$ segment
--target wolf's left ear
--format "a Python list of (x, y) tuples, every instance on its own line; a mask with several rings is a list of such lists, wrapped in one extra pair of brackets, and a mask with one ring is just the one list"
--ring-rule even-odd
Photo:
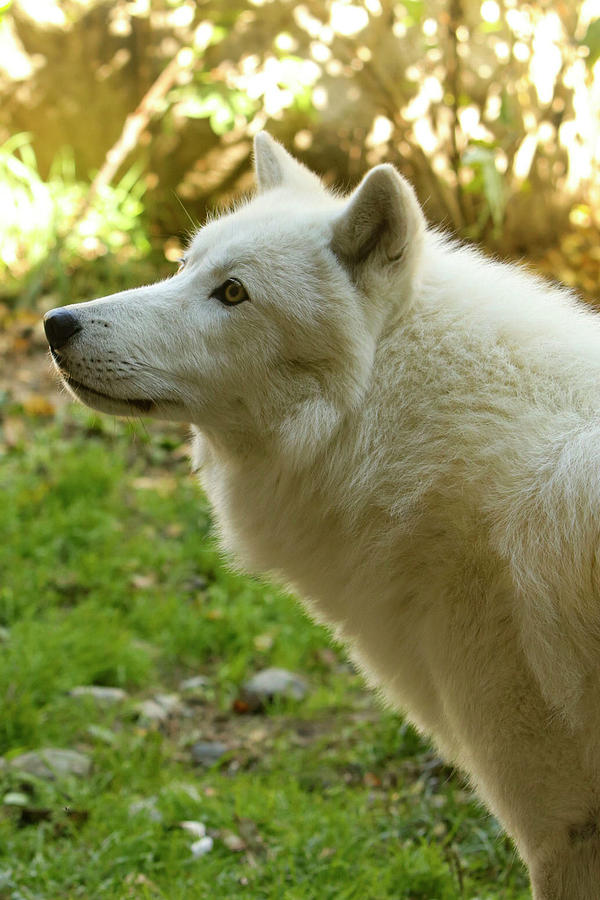
[(395, 263), (409, 268), (419, 257), (426, 224), (425, 219), (413, 190), (406, 180), (400, 176), (392, 165), (384, 164), (372, 169), (354, 192), (342, 212), (334, 222), (331, 246), (336, 255), (352, 274), (358, 275), (362, 267), (368, 263), (375, 262), (378, 268)]
[(304, 191), (308, 189), (324, 191), (324, 187), (318, 177), (290, 155), (285, 149), (266, 132), (259, 132), (254, 138), (254, 161), (258, 190), (262, 193), (271, 189), (285, 186), (294, 187)]

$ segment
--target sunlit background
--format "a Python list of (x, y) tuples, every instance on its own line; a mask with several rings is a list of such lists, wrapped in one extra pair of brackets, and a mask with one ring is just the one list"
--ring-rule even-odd
[(122, 265), (159, 249), (168, 262), (177, 258), (189, 222), (251, 188), (251, 138), (264, 127), (335, 186), (351, 187), (368, 167), (384, 160), (394, 162), (412, 181), (431, 221), (485, 244), (502, 255), (539, 258), (548, 271), (597, 298), (600, 134), (600, 0), (520, 3), (515, 0), (408, 0), (404, 2), (321, 0), (298, 4), (260, 0), (195, 3), (190, 0), (16, 0), (5, 6), (0, 31), (0, 242), (2, 291), (10, 303), (37, 298), (60, 274), (108, 254)]

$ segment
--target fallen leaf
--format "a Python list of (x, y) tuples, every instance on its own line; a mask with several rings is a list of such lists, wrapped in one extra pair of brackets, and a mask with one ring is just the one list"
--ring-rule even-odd
[(23, 442), (25, 434), (25, 428), (23, 420), (13, 416), (5, 418), (2, 424), (2, 438), (5, 445), (10, 448), (14, 448)]
[(371, 772), (366, 772), (363, 778), (363, 783), (368, 787), (381, 787), (381, 780), (376, 774)]
[(130, 582), (133, 587), (137, 589), (146, 589), (152, 587), (156, 584), (156, 576), (153, 574), (146, 574), (146, 575), (138, 573), (131, 576), (130, 578)]
[(68, 821), (80, 827), (87, 822), (89, 815), (88, 810), (73, 809), (67, 806), (64, 811)]
[(55, 411), (55, 406), (50, 400), (42, 395), (36, 394), (32, 394), (23, 401), (23, 408), (26, 413), (31, 416), (46, 417), (54, 415)]
[(268, 633), (264, 633), (256, 636), (253, 641), (255, 647), (258, 651), (263, 652), (267, 652), (272, 648), (274, 640), (272, 635)]
[(127, 896), (134, 897), (141, 896), (135, 889), (135, 885), (144, 888), (143, 896), (146, 897), (148, 891), (157, 895), (162, 895), (159, 886), (142, 873), (129, 873), (124, 880), (125, 885), (129, 887)]
[(175, 538), (180, 536), (183, 532), (184, 528), (181, 523), (173, 522), (166, 527), (165, 532), (167, 536)]
[(142, 476), (133, 480), (133, 485), (136, 489), (143, 490), (151, 490), (155, 491), (162, 496), (167, 496), (175, 491), (177, 487), (177, 480), (172, 476), (166, 475), (152, 477)]

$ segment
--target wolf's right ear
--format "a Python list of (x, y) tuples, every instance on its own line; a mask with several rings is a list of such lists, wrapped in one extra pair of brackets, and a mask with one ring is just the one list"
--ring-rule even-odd
[(358, 279), (363, 268), (368, 266), (372, 274), (373, 268), (382, 273), (391, 266), (411, 272), (420, 255), (426, 222), (412, 187), (400, 176), (392, 165), (384, 164), (371, 169), (352, 195), (341, 213), (334, 222), (331, 248), (338, 258), (354, 277)]
[(254, 164), (259, 193), (281, 186), (294, 187), (304, 191), (308, 189), (317, 190), (323, 192), (324, 188), (319, 178), (294, 158), (276, 141), (267, 133), (263, 131), (256, 135), (254, 141)]

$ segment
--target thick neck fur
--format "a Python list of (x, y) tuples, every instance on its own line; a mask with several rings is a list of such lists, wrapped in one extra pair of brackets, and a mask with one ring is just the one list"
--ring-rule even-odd
[[(577, 445), (592, 429), (600, 447), (600, 334), (597, 320), (583, 312), (574, 320), (570, 294), (535, 281), (516, 268), (491, 263), (470, 250), (448, 244), (432, 233), (427, 235), (429, 270), (411, 307), (392, 313), (378, 338), (369, 381), (360, 404), (347, 412), (304, 468), (291, 464), (258, 441), (237, 454), (209, 436), (201, 479), (213, 504), (224, 545), (246, 569), (271, 573), (298, 592), (319, 619), (328, 623), (368, 655), (369, 630), (364, 623), (374, 615), (395, 620), (394, 637), (403, 620), (397, 611), (412, 597), (419, 608), (438, 588), (447, 594), (453, 583), (463, 583), (465, 566), (489, 585), (521, 579), (529, 598), (544, 574), (527, 568), (528, 523), (521, 519), (517, 501), (526, 487), (544, 479), (548, 508), (541, 510), (537, 527), (548, 531), (548, 555), (560, 554), (564, 536), (553, 533), (552, 506), (558, 492), (571, 490), (583, 498), (588, 487), (584, 472), (577, 468)], [(550, 691), (569, 692), (583, 667), (580, 659), (567, 686), (557, 684), (557, 674), (546, 673)], [(556, 470), (569, 464), (569, 484), (558, 482)], [(490, 544), (497, 563), (479, 571), (481, 559), (490, 559)], [(553, 316), (540, 316), (540, 308), (553, 305)], [(485, 279), (477, 278), (478, 267), (485, 267)], [(539, 631), (537, 620), (523, 626)]]

